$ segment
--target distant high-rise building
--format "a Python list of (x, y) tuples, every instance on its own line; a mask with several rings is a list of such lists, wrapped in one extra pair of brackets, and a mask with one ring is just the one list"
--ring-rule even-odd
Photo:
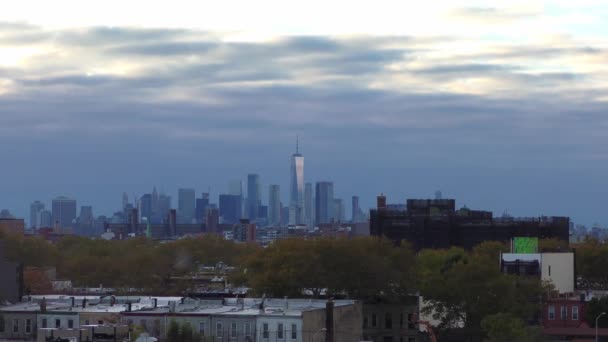
[(352, 196), (351, 218), (352, 223), (353, 222), (357, 222), (358, 220), (358, 216), (357, 218), (360, 209), (359, 204), (359, 197), (357, 196)]
[(245, 203), (244, 195), (243, 190), (243, 182), (240, 180), (235, 180), (230, 182), (229, 187), (229, 194), (232, 195), (237, 195), (241, 197), (241, 201), (242, 205), (241, 206), (242, 212), (240, 213), (240, 217), (244, 217), (247, 216), (247, 203)]
[(334, 202), (333, 213), (332, 218), (337, 222), (343, 222), (345, 217), (344, 212), (345, 211), (344, 206), (342, 199), (334, 199), (333, 204)]
[(438, 190), (438, 191), (435, 192), (435, 199), (438, 200), (442, 199), (442, 192)]
[(52, 202), (52, 217), (53, 225), (56, 224), (63, 228), (73, 227), (73, 222), (76, 217), (77, 213), (77, 209), (76, 200), (70, 199), (64, 196), (56, 197)]
[(45, 206), (43, 202), (38, 201), (34, 201), (30, 206), (30, 218), (29, 227), (32, 228), (39, 228), (40, 226), (40, 213), (44, 210)]
[(153, 212), (152, 208), (152, 202), (153, 197), (152, 194), (145, 194), (140, 198), (139, 205), (140, 221), (143, 222), (143, 218), (146, 218), (149, 223), (152, 219)]
[(92, 206), (81, 206), (80, 210), (80, 214), (78, 217), (78, 223), (81, 224), (92, 224), (94, 219)]
[(122, 209), (124, 210), (127, 206), (129, 204), (128, 195), (125, 191), (122, 196)]
[(209, 193), (202, 193), (202, 197), (196, 199), (195, 212), (196, 210), (195, 216), (196, 222), (199, 223), (204, 223), (205, 219), (206, 211), (210, 204)]
[(290, 210), (289, 219), (289, 223), (293, 225), (304, 224), (304, 159), (303, 155), (299, 153), (299, 144), (297, 141), (296, 148), (296, 153), (292, 155), (291, 161), (290, 186), (290, 199), (289, 206)]
[(316, 182), (315, 209), (315, 217), (316, 215), (315, 224), (321, 224), (330, 223), (333, 217), (334, 199), (333, 192), (334, 194), (333, 183), (331, 182)]
[(289, 208), (290, 207), (281, 205), (281, 216), (280, 223), (281, 221), (281, 226), (285, 227), (286, 226), (289, 224)]
[(281, 213), (280, 190), (280, 185), (270, 185), (269, 188), (268, 216), (268, 225), (273, 226), (279, 226), (281, 222)]
[(162, 194), (159, 194), (158, 205), (158, 211), (157, 216), (159, 221), (166, 220), (167, 215), (168, 215), (171, 208), (171, 197), (165, 194), (160, 193)]
[(160, 214), (158, 210), (159, 209), (158, 204), (159, 199), (159, 195), (157, 190), (156, 187), (154, 187), (151, 196), (151, 209), (152, 215), (150, 216), (160, 216), (161, 212)]
[(45, 228), (52, 227), (53, 225), (52, 213), (48, 210), (44, 210), (40, 212), (40, 217), (39, 226), (36, 228)]
[(305, 185), (304, 198), (304, 211), (305, 221), (309, 228), (313, 226), (314, 224), (314, 218), (313, 191), (313, 187), (311, 183), (306, 183)]
[(206, 226), (206, 232), (215, 234), (219, 233), (219, 210), (215, 208), (211, 207), (209, 207), (206, 212), (206, 218), (205, 222)]
[(229, 224), (234, 224), (238, 223), (241, 218), (242, 206), (242, 199), (240, 195), (233, 195), (223, 194), (219, 196), (219, 208), (220, 216), (222, 219), (222, 223)]
[(259, 207), (261, 203), (260, 178), (259, 174), (248, 174), (247, 191), (247, 216), (253, 223), (257, 217), (259, 211)]
[(178, 190), (178, 223), (182, 223), (191, 224), (195, 217), (195, 189), (188, 189), (182, 188)]

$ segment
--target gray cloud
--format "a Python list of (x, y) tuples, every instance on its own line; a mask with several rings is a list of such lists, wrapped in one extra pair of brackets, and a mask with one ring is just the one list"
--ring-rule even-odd
[[(397, 196), (414, 196), (441, 187), (486, 209), (483, 196), (497, 195), (507, 203), (517, 203), (528, 183), (537, 183), (542, 194), (517, 206), (521, 214), (540, 214), (539, 203), (551, 202), (557, 214), (595, 217), (583, 202), (562, 213), (565, 204), (554, 199), (578, 195), (603, 184), (608, 163), (602, 156), (607, 147), (608, 103), (594, 100), (604, 94), (603, 90), (583, 88), (591, 74), (567, 70), (538, 72), (516, 61), (493, 62), (483, 54), (466, 57), (445, 55), (439, 63), (416, 56), (433, 50), (433, 44), (452, 38), (376, 37), (350, 38), (294, 37), (259, 43), (222, 42), (215, 34), (197, 31), (114, 28), (50, 31), (28, 26), (31, 37), (13, 38), (20, 44), (34, 44), (42, 39), (67, 56), (39, 55), (18, 68), (0, 68), (0, 77), (14, 81), (14, 90), (0, 94), (0, 155), (14, 163), (0, 181), (1, 188), (25, 194), (21, 206), (38, 197), (38, 192), (73, 192), (86, 198), (81, 189), (107, 191), (99, 200), (109, 201), (130, 186), (164, 184), (168, 187), (216, 185), (215, 193), (223, 191), (219, 186), (248, 172), (261, 172), (265, 182), (280, 182), (288, 176), (286, 158), (292, 151), (291, 142), (297, 133), (302, 137), (307, 163), (307, 180), (334, 179), (343, 198), (355, 192), (369, 198), (381, 191), (392, 191)], [(450, 93), (437, 90), (444, 82), (474, 76), (514, 82), (522, 93), (477, 95)], [(604, 51), (590, 47), (558, 48), (525, 46), (504, 50), (495, 56), (531, 59), (538, 64), (546, 58), (585, 54), (601, 57)], [(564, 185), (564, 196), (556, 196), (555, 189), (555, 182), (578, 178), (578, 189)], [(404, 85), (374, 86), (395, 77), (404, 78)], [(10, 36), (7, 24), (0, 26), (0, 37)], [(399, 70), (389, 68), (394, 63), (404, 65)], [(573, 83), (580, 88), (561, 89)], [(124, 65), (126, 72), (112, 71)], [(499, 201), (495, 207), (510, 206)]]

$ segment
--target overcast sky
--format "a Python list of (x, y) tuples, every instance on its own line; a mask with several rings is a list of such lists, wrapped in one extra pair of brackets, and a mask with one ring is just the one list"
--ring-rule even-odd
[(583, 224), (608, 223), (608, 7), (600, 1), (528, 1), (490, 2), (402, 1), (138, 1), (19, 0), (3, 5), (0, 17), (0, 206), (25, 217), (33, 200), (49, 201), (58, 194), (76, 198), (80, 205), (93, 205), (95, 214), (110, 214), (120, 206), (122, 192), (140, 195), (156, 186), (175, 197), (177, 187), (195, 187), (199, 193), (211, 188), (212, 196), (227, 191), (229, 182), (252, 172), (260, 173), (266, 201), (268, 184), (280, 183), (286, 204), (290, 154), (295, 150), (295, 137), (299, 134), (305, 159), (305, 181), (334, 180), (337, 195), (349, 201), (352, 194), (360, 194), (363, 207), (373, 206), (376, 194), (387, 193), (390, 202), (404, 202), (406, 198), (432, 197), (436, 189), (457, 200), (457, 204), (517, 216), (566, 215)]

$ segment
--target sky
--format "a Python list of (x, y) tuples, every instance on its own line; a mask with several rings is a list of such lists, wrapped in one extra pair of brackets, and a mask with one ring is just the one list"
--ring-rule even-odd
[(22, 0), (3, 5), (0, 21), (0, 207), (26, 218), (30, 202), (65, 195), (76, 198), (79, 205), (93, 205), (95, 214), (110, 214), (120, 207), (122, 192), (140, 195), (156, 187), (175, 197), (178, 187), (195, 187), (198, 193), (211, 190), (212, 196), (227, 192), (231, 180), (246, 179), (247, 173), (260, 173), (266, 200), (268, 184), (280, 184), (284, 203), (288, 202), (289, 160), (299, 135), (307, 182), (334, 180), (336, 195), (349, 203), (350, 195), (360, 195), (363, 208), (374, 206), (376, 194), (385, 193), (391, 203), (404, 203), (406, 198), (431, 198), (437, 189), (463, 206), (519, 216), (568, 215), (577, 223), (608, 225), (608, 133), (608, 6), (601, 1), (426, 1), (236, 1), (130, 1)]

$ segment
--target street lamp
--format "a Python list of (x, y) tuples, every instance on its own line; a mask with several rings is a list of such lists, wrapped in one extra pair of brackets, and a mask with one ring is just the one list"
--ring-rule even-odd
[(596, 323), (595, 330), (595, 341), (598, 342), (598, 322), (601, 316), (606, 315), (606, 312), (603, 312), (597, 316), (595, 323)]
[(320, 333), (321, 332), (325, 332), (328, 330), (325, 328), (323, 328), (319, 330), (313, 334), (312, 338), (312, 342), (316, 341), (315, 340), (316, 335)]

